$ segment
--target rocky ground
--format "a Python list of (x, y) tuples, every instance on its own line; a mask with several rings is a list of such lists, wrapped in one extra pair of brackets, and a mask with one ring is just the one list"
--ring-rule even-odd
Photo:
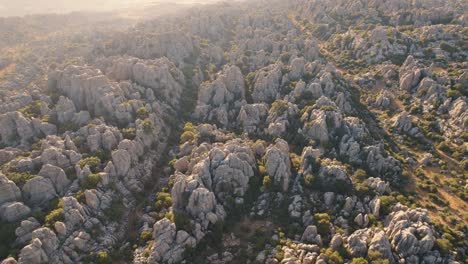
[(25, 263), (340, 263), (467, 263), (468, 183), (468, 86), (466, 1), (295, 0), (291, 1), (256, 0), (240, 3), (223, 3), (198, 6), (150, 19), (137, 20), (119, 14), (79, 13), (0, 19), (0, 238), (0, 259), (2, 264)]

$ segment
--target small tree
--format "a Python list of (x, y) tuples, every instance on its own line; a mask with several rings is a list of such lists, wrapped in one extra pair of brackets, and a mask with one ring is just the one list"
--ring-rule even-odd
[(79, 164), (81, 168), (84, 168), (87, 164), (91, 170), (92, 171), (96, 173), (99, 169), (99, 167), (101, 164), (101, 160), (97, 157), (90, 157), (80, 160), (78, 164)]

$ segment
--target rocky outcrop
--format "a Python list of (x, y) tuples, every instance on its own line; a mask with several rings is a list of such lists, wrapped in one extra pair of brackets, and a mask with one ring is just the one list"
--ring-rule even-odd
[(149, 263), (176, 263), (181, 261), (186, 248), (189, 247), (194, 247), (196, 244), (196, 239), (183, 230), (176, 231), (176, 227), (174, 223), (171, 223), (168, 219), (164, 218), (154, 224), (153, 229), (153, 237), (155, 242), (151, 250), (150, 255), (148, 259)]
[(273, 104), (269, 111), (268, 116), (266, 123), (268, 124), (268, 128), (266, 129), (266, 133), (274, 137), (280, 137), (285, 135), (287, 131), (291, 128), (293, 121), (298, 116), (299, 112), (297, 105), (287, 102), (287, 103), (281, 100), (276, 100)]
[(410, 54), (407, 58), (402, 66), (400, 70), (400, 89), (409, 91), (415, 87), (420, 81), (422, 79), (423, 73), (421, 69), (417, 66), (417, 63), (414, 58)]
[(164, 57), (156, 60), (143, 60), (132, 57), (119, 57), (109, 59), (109, 67), (105, 70), (108, 76), (118, 81), (125, 81), (130, 80), (140, 85), (151, 89), (154, 94), (173, 106), (177, 106), (183, 90), (183, 88), (186, 83), (184, 74), (168, 59)]
[(316, 244), (320, 246), (322, 245), (322, 240), (320, 235), (318, 234), (316, 226), (311, 225), (307, 227), (302, 235), (301, 240), (301, 241), (313, 244)]
[(273, 178), (275, 185), (279, 186), (282, 191), (286, 192), (289, 187), (291, 175), (291, 164), (289, 156), (289, 147), (287, 142), (283, 140), (279, 139), (275, 143), (275, 144), (270, 146), (267, 150), (264, 159), (267, 173)]
[(304, 125), (302, 129), (302, 133), (308, 138), (324, 143), (328, 142), (333, 135), (335, 130), (342, 126), (342, 118), (341, 113), (337, 112), (337, 108), (336, 104), (326, 97), (322, 96), (316, 103), (314, 106), (315, 109), (308, 110), (302, 115), (301, 120)]
[(248, 134), (258, 134), (263, 133), (262, 124), (266, 124), (265, 123), (268, 113), (268, 106), (263, 103), (259, 104), (247, 104), (241, 107), (238, 117), (238, 121), (243, 128), (243, 131)]
[(398, 133), (408, 134), (407, 135), (418, 138), (423, 137), (423, 135), (420, 131), (418, 127), (414, 124), (413, 117), (406, 112), (404, 112), (392, 119), (393, 123), (392, 126)]
[(434, 245), (435, 241), (434, 231), (431, 225), (427, 211), (423, 209), (410, 209), (397, 203), (393, 213), (387, 218), (388, 225), (386, 233), (389, 238), (390, 243), (394, 251), (401, 257), (408, 257), (414, 255), (423, 255), (429, 252)]
[[(91, 114), (97, 116), (101, 116), (107, 119), (116, 119), (121, 123), (128, 123), (131, 118), (129, 111), (124, 104), (127, 100), (125, 96), (128, 89), (132, 85), (129, 83), (113, 83), (99, 70), (89, 66), (79, 66), (71, 65), (62, 70), (56, 70), (49, 75), (49, 90), (54, 91), (59, 91), (67, 97), (72, 100), (77, 111), (87, 111)], [(83, 117), (81, 113), (78, 117)], [(80, 122), (85, 121), (80, 118)]]
[(205, 83), (201, 85), (198, 97), (197, 106), (195, 110), (195, 117), (203, 121), (208, 121), (220, 124), (224, 127), (228, 126), (230, 120), (235, 119), (239, 110), (242, 105), (246, 104), (245, 99), (245, 85), (242, 73), (238, 67), (234, 66), (225, 66), (223, 70), (219, 73), (214, 81), (210, 83)]
[(273, 64), (258, 71), (255, 76), (252, 97), (255, 103), (259, 103), (263, 102), (270, 103), (279, 98), (280, 91), (279, 90), (281, 85), (282, 77), (282, 64)]
[(390, 243), (389, 242), (385, 235), (384, 231), (378, 230), (380, 231), (375, 232), (375, 233), (372, 239), (369, 244), (369, 251), (378, 252), (380, 253), (382, 258), (387, 259), (391, 262), (389, 263), (395, 263), (392, 252)]
[(7, 146), (13, 146), (20, 145), (24, 147), (30, 146), (34, 141), (41, 137), (55, 134), (57, 131), (55, 125), (50, 124), (34, 118), (31, 120), (26, 118), (19, 112), (11, 112), (4, 114), (0, 115), (0, 142)]

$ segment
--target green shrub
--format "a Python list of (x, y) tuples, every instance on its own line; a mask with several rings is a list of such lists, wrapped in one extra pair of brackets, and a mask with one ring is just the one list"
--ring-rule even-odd
[(391, 211), (391, 207), (396, 203), (396, 199), (392, 196), (382, 196), (380, 197), (381, 205), (381, 210), (384, 215), (389, 214)]
[(454, 100), (462, 96), (461, 92), (456, 90), (451, 89), (447, 91), (447, 96), (452, 98)]
[(98, 172), (101, 164), (101, 160), (97, 157), (93, 156), (91, 157), (90, 157), (80, 160), (79, 163), (78, 163), (81, 168), (83, 168), (87, 165), (88, 165), (91, 171), (95, 173)]
[(126, 209), (123, 203), (122, 199), (118, 198), (114, 198), (112, 202), (110, 207), (105, 211), (106, 216), (113, 221), (120, 221), (122, 218)]
[(183, 143), (187, 142), (192, 141), (196, 138), (196, 134), (194, 132), (190, 131), (187, 131), (183, 132), (183, 133), (180, 138), (180, 142)]
[(459, 50), (455, 47), (454, 47), (447, 43), (443, 42), (440, 44), (440, 48), (445, 51), (449, 53), (453, 53), (458, 51)]
[(183, 230), (189, 232), (191, 232), (192, 228), (192, 224), (188, 215), (184, 213), (180, 212), (170, 212), (172, 213), (166, 215), (167, 218), (176, 225), (177, 230)]
[(267, 190), (271, 190), (271, 189), (273, 185), (273, 183), (271, 177), (267, 175), (268, 176), (264, 176), (263, 179), (262, 186)]
[(320, 107), (320, 110), (325, 111), (335, 111), (335, 108), (333, 106), (329, 105), (324, 105)]
[(64, 219), (63, 208), (58, 208), (56, 209), (51, 211), (45, 218), (45, 225), (48, 227), (53, 227), (54, 223), (58, 221), (63, 221)]
[(18, 110), (26, 117), (31, 118), (38, 118), (41, 116), (41, 112), (42, 102), (40, 101), (34, 101), (32, 102), (26, 106)]
[(166, 208), (169, 208), (172, 204), (172, 199), (170, 194), (168, 193), (163, 192), (159, 192), (158, 191), (156, 200), (154, 204), (154, 208), (156, 211), (160, 211)]
[(102, 149), (100, 149), (92, 153), (92, 156), (97, 157), (100, 161), (100, 163), (104, 162), (105, 163), (110, 160), (111, 160), (112, 156), (111, 155), (111, 151), (106, 150)]
[(447, 239), (436, 239), (436, 246), (439, 251), (443, 254), (445, 255), (448, 254), (453, 247), (453, 246), (449, 240)]
[(145, 108), (147, 107), (139, 107), (141, 108), (137, 109), (136, 114), (137, 118), (144, 120), (144, 119), (148, 118), (149, 114), (149, 111)]
[(344, 263), (343, 258), (338, 251), (334, 251), (330, 248), (328, 248), (325, 252), (325, 254), (328, 258), (328, 263), (333, 264), (340, 264)]
[(70, 167), (66, 169), (65, 170), (66, 175), (69, 180), (74, 181), (77, 177), (75, 168), (73, 166), (71, 167)]
[(262, 165), (259, 165), (258, 168), (260, 176), (265, 176), (267, 172), (266, 171), (266, 167)]
[(296, 172), (300, 170), (301, 162), (301, 157), (298, 155), (294, 153), (291, 153), (290, 156), (291, 163), (292, 167)]
[(86, 178), (81, 180), (80, 184), (82, 188), (87, 189), (95, 189), (100, 181), (101, 178), (100, 177), (98, 174), (91, 174), (86, 177)]
[(325, 213), (318, 213), (314, 215), (314, 217), (316, 224), (319, 235), (320, 234), (325, 237), (329, 235), (330, 231), (330, 222), (331, 218), (329, 214)]
[(288, 103), (282, 100), (276, 100), (274, 103), (273, 101), (270, 111), (277, 114), (277, 115), (281, 115), (285, 113), (288, 109)]
[(10, 172), (6, 174), (7, 178), (12, 181), (18, 186), (22, 186), (29, 180), (35, 177), (36, 176), (29, 173)]
[(153, 125), (151, 121), (147, 120), (146, 120), (142, 122), (143, 131), (148, 134), (149, 134), (153, 132)]
[(144, 230), (140, 235), (140, 241), (144, 243), (145, 243), (150, 240), (152, 239), (152, 232), (148, 230)]
[(304, 177), (304, 183), (306, 187), (311, 188), (316, 182), (316, 177), (311, 173), (307, 173)]
[(365, 171), (361, 169), (357, 169), (354, 173), (354, 175), (353, 175), (356, 180), (360, 181), (364, 181), (367, 177), (367, 175)]
[(349, 263), (352, 264), (368, 264), (368, 261), (365, 259), (361, 257), (357, 258), (353, 258), (351, 262)]
[(96, 254), (95, 259), (96, 263), (99, 264), (108, 264), (112, 263), (112, 260), (109, 254), (105, 251), (100, 251)]
[(136, 137), (136, 130), (137, 129), (129, 127), (131, 128), (125, 128), (121, 130), (121, 132), (123, 136), (125, 139), (134, 140)]

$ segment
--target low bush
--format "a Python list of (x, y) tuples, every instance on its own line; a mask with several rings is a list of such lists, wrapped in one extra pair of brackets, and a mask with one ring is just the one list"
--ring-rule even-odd
[(187, 214), (180, 212), (173, 212), (165, 216), (176, 225), (177, 230), (183, 230), (189, 232), (193, 231), (192, 230), (192, 224), (190, 220), (190, 218)]
[(123, 203), (122, 199), (118, 198), (114, 198), (112, 202), (110, 207), (105, 211), (106, 216), (113, 221), (120, 221), (122, 218), (125, 212), (125, 208), (126, 209)]
[(88, 165), (91, 171), (95, 173), (98, 172), (101, 164), (101, 160), (97, 157), (93, 156), (92, 157), (88, 157), (79, 161), (79, 163), (78, 163), (81, 168), (83, 168), (87, 165)]
[(6, 174), (7, 178), (15, 183), (16, 185), (21, 187), (22, 186), (29, 180), (35, 177), (36, 176), (29, 173), (10, 172)]
[(309, 188), (312, 188), (316, 183), (316, 177), (311, 173), (306, 173), (308, 174), (304, 175), (304, 185)]
[(383, 215), (386, 215), (390, 213), (391, 211), (391, 207), (396, 203), (396, 199), (392, 196), (382, 196), (380, 197), (381, 205), (381, 211)]
[(271, 190), (271, 189), (273, 186), (273, 182), (270, 176), (266, 175), (268, 176), (264, 176), (263, 179), (262, 185), (265, 189), (266, 190)]
[(142, 127), (144, 132), (148, 134), (152, 133), (153, 131), (153, 125), (151, 121), (147, 120), (145, 120), (144, 122), (143, 120)]
[(170, 194), (165, 192), (159, 192), (158, 191), (156, 200), (154, 204), (154, 208), (156, 211), (160, 211), (166, 208), (169, 208), (172, 204), (172, 199)]
[(82, 188), (87, 189), (95, 189), (100, 181), (100, 176), (97, 174), (90, 174), (85, 178), (81, 180), (80, 184)]
[(271, 112), (275, 113), (280, 116), (281, 115), (285, 113), (288, 109), (288, 103), (282, 100), (275, 100), (277, 101), (273, 102), (270, 110)]
[(325, 237), (329, 235), (330, 231), (330, 222), (331, 218), (329, 214), (325, 213), (318, 213), (314, 215), (315, 223), (316, 221), (317, 230), (319, 234)]
[(145, 243), (150, 240), (152, 239), (152, 232), (150, 230), (147, 230), (143, 231), (140, 235), (140, 241), (144, 243)]
[(121, 132), (124, 138), (130, 140), (134, 140), (136, 137), (136, 130), (137, 129), (129, 127), (131, 128), (125, 128), (121, 130)]
[(95, 259), (96, 263), (99, 264), (108, 264), (112, 263), (112, 259), (109, 254), (105, 251), (100, 251), (96, 254)]
[(62, 209), (61, 207), (51, 211), (45, 218), (45, 226), (50, 227), (50, 228), (54, 226), (55, 222), (64, 220), (63, 207)]
[(448, 239), (436, 239), (436, 247), (441, 253), (445, 255), (448, 254), (453, 247), (451, 243)]
[(183, 132), (180, 138), (180, 142), (183, 143), (187, 142), (192, 141), (196, 138), (196, 134), (194, 132), (190, 131), (186, 131), (184, 132)]
[(26, 106), (20, 109), (19, 112), (21, 112), (25, 117), (32, 118), (39, 118), (41, 115), (42, 102), (40, 101), (34, 101), (32, 102)]
[(340, 264), (344, 263), (343, 258), (338, 251), (334, 251), (330, 248), (328, 248), (327, 250), (326, 248), (325, 254), (328, 258), (328, 262), (326, 263), (335, 264)]
[(149, 114), (149, 111), (145, 108), (147, 107), (140, 107), (140, 108), (136, 110), (136, 114), (137, 118), (144, 120), (144, 119), (148, 118)]
[(353, 258), (351, 262), (349, 263), (352, 264), (368, 264), (368, 261), (365, 259), (361, 257), (357, 258)]

